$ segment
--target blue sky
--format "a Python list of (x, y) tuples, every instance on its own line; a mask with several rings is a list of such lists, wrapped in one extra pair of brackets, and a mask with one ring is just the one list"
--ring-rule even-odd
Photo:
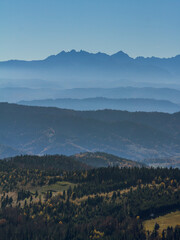
[(81, 50), (81, 49), (92, 52), (105, 52), (109, 54), (122, 50), (133, 57), (140, 56), (148, 56), (171, 57), (180, 54), (180, 0), (0, 0), (0, 61), (11, 59), (42, 59), (52, 54), (56, 54), (63, 50), (68, 51), (72, 49)]

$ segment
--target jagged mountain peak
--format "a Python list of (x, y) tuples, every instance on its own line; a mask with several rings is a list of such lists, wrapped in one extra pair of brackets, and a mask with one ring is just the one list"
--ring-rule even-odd
[(115, 53), (110, 56), (124, 56), (129, 57), (129, 55), (122, 51), (119, 51)]

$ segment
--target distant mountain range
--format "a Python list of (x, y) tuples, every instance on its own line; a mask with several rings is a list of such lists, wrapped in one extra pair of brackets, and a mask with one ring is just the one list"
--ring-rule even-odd
[(33, 106), (57, 107), (61, 108), (77, 110), (101, 110), (106, 109), (121, 110), (125, 110), (133, 112), (138, 111), (152, 112), (154, 111), (161, 112), (165, 112), (172, 113), (180, 111), (180, 104), (178, 105), (166, 100), (142, 99), (111, 99), (99, 97), (95, 97), (97, 98), (74, 99), (69, 98), (61, 99), (46, 99), (42, 100), (26, 101), (22, 101), (18, 104)]
[(0, 144), (10, 149), (6, 154), (10, 155), (11, 149), (16, 149), (17, 152), (22, 152), (28, 154), (61, 154), (72, 155), (81, 152), (107, 152), (125, 158), (139, 161), (148, 158), (157, 158), (175, 155), (180, 156), (180, 113), (171, 114), (161, 113), (150, 113), (140, 112), (132, 113), (125, 111), (102, 110), (100, 111), (76, 111), (47, 107), (37, 107), (23, 106), (14, 104), (0, 103), (0, 110), (1, 115), (0, 120)]
[(69, 98), (73, 99), (94, 98), (106, 98), (117, 99), (140, 98), (147, 99), (162, 100), (166, 100), (180, 105), (180, 90), (173, 89), (167, 88), (157, 88), (145, 87), (141, 88), (133, 87), (106, 88), (86, 88), (64, 89), (64, 90), (56, 88), (29, 88), (11, 87), (7, 88), (0, 88), (0, 102), (12, 102), (16, 103), (23, 100), (27, 101), (47, 99), (56, 99)]
[(4, 62), (0, 62), (1, 79), (5, 78), (14, 79), (42, 79), (47, 81), (56, 82), (60, 88), (89, 87), (99, 87), (103, 86), (108, 87), (117, 87), (121, 81), (150, 82), (155, 84), (160, 83), (175, 84), (179, 84), (180, 72), (180, 55), (170, 58), (158, 58), (154, 57), (150, 58), (138, 57), (134, 59), (130, 57), (125, 53), (121, 51), (112, 55), (108, 55), (104, 53), (97, 53), (95, 54), (84, 51), (77, 52), (74, 50), (68, 52), (63, 51), (56, 55), (50, 56), (43, 60), (33, 61), (28, 61), (12, 60)]

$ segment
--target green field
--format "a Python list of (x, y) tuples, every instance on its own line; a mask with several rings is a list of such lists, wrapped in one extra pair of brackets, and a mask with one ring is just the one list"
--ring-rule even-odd
[(180, 211), (175, 211), (177, 212), (174, 212), (167, 214), (163, 216), (157, 217), (157, 218), (145, 221), (144, 220), (144, 225), (145, 229), (150, 231), (152, 232), (154, 228), (154, 226), (157, 222), (160, 226), (160, 232), (165, 229), (169, 226), (171, 227), (175, 227), (176, 225), (180, 225)]
[(71, 185), (72, 189), (75, 185), (75, 184), (68, 182), (62, 181), (63, 182), (58, 181), (60, 182), (55, 182), (57, 183), (49, 185), (45, 185), (41, 187), (37, 186), (39, 187), (35, 187), (29, 190), (34, 193), (35, 193), (36, 189), (37, 190), (39, 194), (47, 193), (45, 192), (52, 190), (50, 191), (57, 192), (63, 192), (65, 190), (66, 192)]

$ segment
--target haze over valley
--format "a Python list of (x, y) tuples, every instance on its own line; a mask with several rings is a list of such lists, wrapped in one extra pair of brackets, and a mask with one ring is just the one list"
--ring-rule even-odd
[(69, 52), (63, 51), (56, 55), (50, 56), (43, 60), (30, 61), (14, 60), (4, 62), (0, 62), (1, 77), (0, 80), (0, 101), (4, 102), (19, 103), (30, 105), (49, 106), (78, 110), (88, 110), (109, 109), (133, 111), (141, 111), (152, 112), (154, 111), (171, 113), (178, 112), (180, 108), (180, 85), (179, 81), (180, 73), (179, 69), (180, 61), (180, 55), (172, 58), (158, 58), (154, 57), (150, 58), (139, 57), (135, 58), (130, 57), (122, 51), (117, 52), (116, 54), (110, 55), (103, 53), (92, 53), (73, 50)]
[[(0, 101), (5, 103), (0, 105), (2, 115), (0, 128), (1, 134), (0, 143), (0, 158), (24, 154), (62, 154), (71, 155), (82, 152), (106, 152), (138, 161), (168, 157), (179, 156), (180, 152), (179, 124), (180, 98), (179, 71), (180, 59), (179, 55), (172, 58), (146, 58), (142, 57), (132, 58), (121, 51), (112, 55), (101, 53), (92, 53), (73, 50), (69, 52), (63, 51), (56, 55), (50, 56), (43, 60), (29, 61), (12, 60), (0, 63), (1, 76), (0, 83)], [(6, 102), (18, 104), (7, 104)]]

